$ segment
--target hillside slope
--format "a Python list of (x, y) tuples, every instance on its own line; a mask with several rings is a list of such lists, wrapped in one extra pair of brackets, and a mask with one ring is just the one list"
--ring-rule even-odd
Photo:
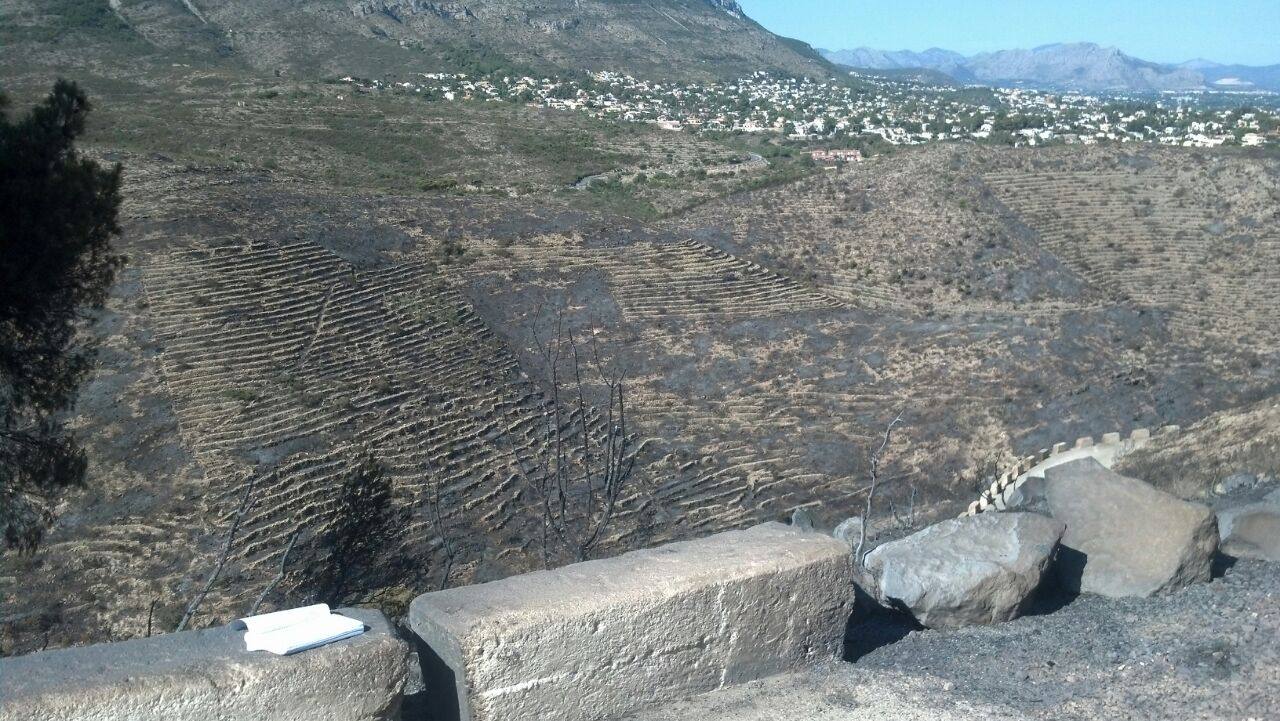
[(1235, 475), (1274, 478), (1280, 471), (1280, 398), (1271, 397), (1247, 406), (1223, 410), (1199, 421), (1180, 434), (1156, 439), (1149, 445), (1123, 458), (1117, 467), (1124, 473), (1148, 479), (1166, 490), (1187, 498), (1203, 499), (1211, 494), (1218, 484)]
[[(532, 350), (541, 310), (558, 297), (601, 328), (591, 336), (630, 369), (627, 414), (643, 453), (599, 555), (789, 516), (801, 506), (829, 526), (861, 509), (867, 443), (898, 409), (907, 414), (876, 497), (885, 517), (958, 512), (991, 464), (1067, 438), (1176, 422), (1187, 427), (1211, 413), (1275, 396), (1280, 387), (1274, 340), (1277, 170), (1273, 162), (1175, 149), (1022, 151), (940, 146), (875, 157), (852, 168), (731, 195), (657, 224), (571, 210), (553, 178), (578, 172), (528, 156), (504, 167), (481, 150), (506, 144), (496, 128), (470, 137), (471, 176), (519, 172), (531, 194), (421, 193), (362, 164), (347, 144), (321, 145), (338, 127), (308, 136), (237, 130), (337, 112), (323, 94), (301, 109), (283, 104), (287, 93), (224, 103), (226, 131), (193, 133), (200, 155), (113, 151), (106, 136), (100, 152), (127, 167), (122, 249), (133, 259), (98, 327), (104, 361), (80, 398), (74, 423), (93, 459), (91, 483), (71, 497), (40, 554), (0, 562), (0, 577), (23, 579), (0, 590), (0, 654), (144, 634), (153, 611), (156, 628), (172, 628), (215, 560), (249, 478), (259, 501), (244, 518), (225, 580), (206, 599), (200, 626), (243, 614), (274, 576), (293, 530), (316, 535), (331, 521), (346, 462), (366, 445), (389, 465), (401, 507), (414, 512), (375, 585), (387, 599), (430, 585), (479, 582), (539, 567), (536, 496), (512, 469), (513, 458), (539, 455), (548, 441), (534, 420), (545, 405), (545, 370)], [(351, 130), (422, 166), (457, 136), (406, 122), (387, 97), (354, 97), (342, 118), (383, 118)], [(631, 145), (635, 163), (660, 163), (670, 142), (664, 135), (618, 136), (599, 131), (589, 148)], [(298, 562), (270, 601), (283, 606), (308, 599), (307, 564)], [(225, 139), (237, 155), (275, 159), (274, 168), (205, 163)], [(524, 113), (488, 119), (533, 137), (547, 120)], [(423, 500), (438, 486), (447, 530), (434, 530)], [(414, 559), (413, 574), (396, 571), (399, 552)], [(486, 120), (462, 105), (462, 127)], [(457, 541), (454, 563), (442, 551), (445, 534)], [(582, 163), (613, 162), (585, 151)]]
[(643, 2), (613, 2), (606, 0), (470, 0), (466, 2), (431, 2), (424, 0), (69, 0), (1, 0), (0, 25), (8, 26), (3, 39), (17, 43), (27, 38), (42, 51), (50, 50), (50, 40), (89, 35), (116, 50), (121, 44), (136, 43), (138, 51), (190, 52), (210, 60), (235, 60), (261, 71), (303, 77), (351, 73), (370, 76), (411, 72), (508, 69), (514, 72), (609, 70), (666, 80), (737, 77), (761, 69), (800, 75), (827, 75), (833, 67), (805, 44), (778, 37), (745, 16), (737, 3), (720, 0), (647, 0)]

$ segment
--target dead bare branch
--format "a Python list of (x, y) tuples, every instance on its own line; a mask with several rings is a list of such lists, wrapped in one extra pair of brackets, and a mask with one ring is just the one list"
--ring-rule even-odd
[(855, 551), (855, 560), (859, 568), (865, 568), (865, 555), (864, 551), (867, 535), (867, 530), (871, 523), (871, 516), (875, 494), (880, 480), (880, 466), (883, 456), (891, 441), (893, 432), (903, 421), (903, 413), (899, 412), (884, 430), (879, 447), (872, 451), (869, 457), (869, 468), (870, 482), (867, 492), (862, 524), (859, 535), (859, 541)]
[(251, 506), (252, 495), (257, 479), (257, 475), (250, 475), (239, 505), (235, 513), (232, 524), (228, 532), (220, 555), (214, 570), (201, 591), (188, 606), (175, 631), (183, 631), (207, 596), (223, 571), (230, 554), (236, 535), (245, 515)]
[(445, 556), (445, 564), (439, 586), (440, 591), (447, 588), (452, 568), (456, 559), (456, 549), (453, 543), (452, 535), (444, 519), (442, 494), (440, 489), (441, 481), (437, 479), (431, 483), (431, 494), (428, 500), (428, 511), (435, 530), (441, 541), (441, 546)]
[[(530, 331), (548, 377), (544, 428), (550, 451), (523, 458), (514, 448), (509, 449), (517, 473), (534, 494), (540, 507), (544, 567), (550, 565), (552, 540), (579, 561), (588, 559), (613, 521), (620, 500), (635, 463), (626, 405), (626, 374), (605, 362), (593, 320), (585, 332), (575, 331), (566, 318), (567, 304), (558, 303), (548, 333), (535, 326)], [(599, 408), (590, 401), (594, 390), (603, 391)]]
[(291, 534), (286, 548), (280, 562), (277, 574), (273, 579), (257, 598), (251, 608), (248, 615), (256, 615), (261, 605), (269, 594), (285, 577), (288, 560), (293, 550), (299, 536), (301, 532), (301, 528), (297, 528)]

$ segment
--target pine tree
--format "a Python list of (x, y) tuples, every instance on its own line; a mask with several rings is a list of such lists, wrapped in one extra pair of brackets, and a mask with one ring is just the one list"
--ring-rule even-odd
[(101, 307), (123, 258), (112, 251), (111, 239), (119, 234), (120, 166), (106, 169), (76, 153), (75, 140), (83, 134), (90, 103), (76, 84), (59, 79), (49, 97), (16, 123), (9, 120), (6, 100), (0, 95), (0, 518), (5, 550), (30, 551), (36, 548), (53, 519), (52, 510), (61, 491), (84, 482), (88, 459), (59, 418), (72, 404), (78, 387), (92, 366), (93, 349), (76, 338), (89, 310)]

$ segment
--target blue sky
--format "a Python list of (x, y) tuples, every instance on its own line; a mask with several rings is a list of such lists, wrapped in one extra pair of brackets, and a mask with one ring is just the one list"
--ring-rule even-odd
[(860, 2), (853, 0), (738, 0), (748, 14), (773, 32), (803, 40), (819, 48), (838, 49), (862, 46), (891, 50), (908, 49), (917, 51), (936, 46), (968, 54), (998, 49), (1025, 48), (1056, 42), (1088, 41), (1116, 46), (1131, 55), (1157, 62), (1176, 62), (1201, 57), (1221, 62), (1259, 65), (1280, 64), (1280, 0), (900, 0), (896, 2)]

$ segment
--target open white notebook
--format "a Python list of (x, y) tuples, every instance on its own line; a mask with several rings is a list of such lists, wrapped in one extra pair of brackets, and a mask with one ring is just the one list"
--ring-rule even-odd
[(362, 634), (366, 627), (359, 620), (331, 613), (326, 603), (243, 618), (236, 621), (236, 627), (245, 629), (246, 649), (250, 651), (263, 650), (279, 655), (287, 655)]

